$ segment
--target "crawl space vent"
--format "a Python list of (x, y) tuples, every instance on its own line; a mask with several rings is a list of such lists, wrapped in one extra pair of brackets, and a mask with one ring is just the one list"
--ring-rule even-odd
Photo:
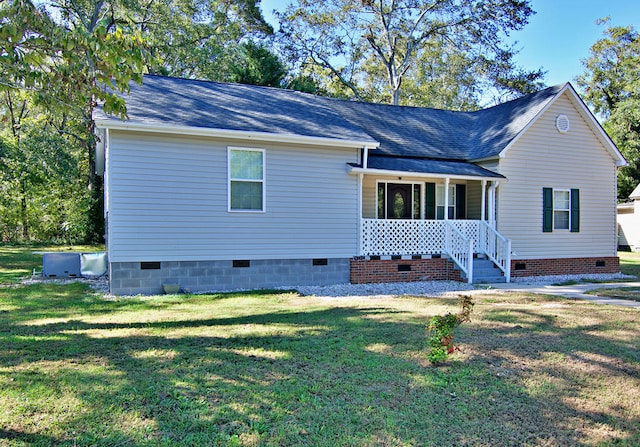
[(569, 131), (570, 127), (570, 121), (569, 119), (566, 115), (562, 114), (557, 116), (556, 121), (556, 126), (557, 130), (561, 133), (565, 133)]

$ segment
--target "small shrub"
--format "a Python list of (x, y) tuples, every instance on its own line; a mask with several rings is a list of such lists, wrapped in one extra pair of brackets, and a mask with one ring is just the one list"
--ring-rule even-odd
[(428, 356), (429, 361), (435, 365), (446, 361), (449, 355), (459, 348), (454, 345), (454, 329), (462, 323), (470, 321), (470, 316), (474, 304), (470, 295), (461, 295), (460, 298), (461, 311), (456, 314), (448, 313), (443, 316), (438, 315), (431, 318), (427, 327), (429, 334), (429, 342), (430, 348)]

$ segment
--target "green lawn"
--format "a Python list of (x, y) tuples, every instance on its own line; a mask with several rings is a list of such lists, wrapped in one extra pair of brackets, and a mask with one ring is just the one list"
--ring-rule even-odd
[(426, 359), (426, 322), (433, 315), (455, 310), (456, 299), (409, 297), (383, 298), (341, 298), (301, 297), (293, 293), (249, 293), (163, 296), (112, 299), (93, 294), (84, 284), (0, 287), (0, 446), (307, 446), (591, 446), (640, 445), (640, 311), (539, 296), (495, 294), (478, 296), (471, 322), (459, 328), (457, 340), (463, 350), (442, 367), (432, 367)]
[(620, 264), (621, 272), (628, 275), (632, 275), (640, 278), (640, 253), (636, 252), (617, 252), (620, 259)]

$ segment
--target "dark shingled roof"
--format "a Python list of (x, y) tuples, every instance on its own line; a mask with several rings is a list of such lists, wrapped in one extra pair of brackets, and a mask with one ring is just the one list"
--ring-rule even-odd
[[(453, 165), (448, 164), (451, 160), (470, 161), (498, 156), (566, 86), (559, 85), (489, 108), (473, 112), (458, 112), (434, 109), (365, 103), (327, 98), (283, 89), (153, 76), (146, 75), (143, 85), (132, 84), (130, 94), (125, 96), (130, 123), (134, 124), (187, 126), (202, 128), (338, 139), (354, 142), (379, 143), (379, 148), (371, 150), (371, 162), (385, 164), (379, 169), (396, 169), (388, 166), (405, 166), (406, 170), (416, 169), (421, 173), (427, 164), (433, 168), (428, 172), (439, 173), (462, 174), (468, 167), (455, 172), (448, 172)], [(416, 160), (393, 161), (390, 157), (426, 158), (418, 168)], [(106, 116), (98, 109), (96, 117), (103, 120), (116, 118)], [(436, 158), (447, 162), (439, 165), (435, 163)], [(387, 156), (376, 160), (375, 155)]]
[[(141, 86), (132, 82), (130, 89), (130, 95), (124, 95), (130, 124), (189, 126), (197, 128), (217, 129), (338, 139), (352, 141), (374, 141), (367, 133), (346, 121), (336, 112), (315, 96), (283, 89), (237, 84), (202, 81), (149, 75), (145, 75)], [(100, 109), (95, 116), (101, 119), (118, 119), (113, 117), (108, 117)]]
[[(368, 169), (377, 169), (393, 171), (447, 175), (460, 175), (478, 177), (505, 178), (504, 176), (483, 168), (472, 163), (461, 161), (434, 159), (399, 157), (390, 156), (370, 155), (367, 162)], [(362, 167), (362, 165), (350, 163), (348, 164), (354, 167)]]
[(565, 85), (558, 85), (493, 107), (473, 112), (458, 112), (426, 108), (408, 107), (324, 99), (328, 103), (351, 123), (360, 127), (380, 143), (379, 148), (371, 153), (385, 155), (471, 160), (496, 156), (515, 138), (560, 91)]

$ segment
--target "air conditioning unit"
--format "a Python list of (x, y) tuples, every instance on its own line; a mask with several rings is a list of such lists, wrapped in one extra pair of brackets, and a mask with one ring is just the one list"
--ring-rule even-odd
[(61, 253), (43, 253), (43, 267), (42, 276), (48, 278), (55, 278), (57, 277), (64, 278), (81, 277), (81, 270), (80, 253)]

